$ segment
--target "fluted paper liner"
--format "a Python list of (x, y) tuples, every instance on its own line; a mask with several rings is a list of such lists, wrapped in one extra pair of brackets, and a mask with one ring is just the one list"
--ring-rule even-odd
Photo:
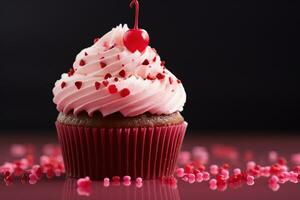
[(187, 124), (186, 122), (176, 125), (142, 128), (92, 128), (70, 125), (66, 125), (56, 122), (56, 126), (58, 134), (59, 142), (61, 146), (67, 176), (77, 178), (88, 176), (92, 179), (102, 179), (106, 177), (130, 175), (132, 178), (141, 177), (145, 179), (153, 179), (164, 176), (169, 176), (173, 174), (175, 169), (178, 156), (184, 137)]

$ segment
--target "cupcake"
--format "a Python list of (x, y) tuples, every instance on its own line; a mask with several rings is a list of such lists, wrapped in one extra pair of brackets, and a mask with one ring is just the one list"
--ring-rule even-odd
[(186, 94), (181, 82), (165, 67), (165, 63), (160, 58), (155, 49), (148, 46), (147, 41), (142, 45), (135, 46), (130, 43), (130, 32), (134, 29), (130, 29), (125, 25), (119, 25), (103, 36), (95, 40), (92, 46), (82, 50), (77, 56), (73, 65), (69, 72), (62, 74), (61, 79), (56, 82), (53, 91), (54, 97), (53, 101), (57, 106), (59, 113), (56, 123), (57, 132), (63, 155), (67, 176), (76, 178), (88, 176), (94, 179), (101, 179), (107, 177), (129, 175), (134, 178), (139, 177), (146, 179), (154, 179), (159, 177), (173, 175), (178, 155), (184, 137), (187, 124), (181, 114), (186, 98)]

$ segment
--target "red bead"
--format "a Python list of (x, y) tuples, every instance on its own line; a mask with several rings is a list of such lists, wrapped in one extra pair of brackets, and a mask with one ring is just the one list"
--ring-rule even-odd
[(82, 82), (81, 81), (77, 81), (76, 80), (75, 85), (77, 88), (78, 89), (80, 89), (82, 85)]
[(109, 84), (109, 82), (105, 80), (102, 82), (105, 87)]
[(101, 85), (101, 83), (99, 82), (95, 82), (95, 86), (96, 90), (100, 90), (99, 89)]
[(113, 85), (109, 85), (108, 88), (109, 93), (113, 94), (118, 92), (118, 90), (116, 86), (117, 85), (111, 84)]
[(111, 78), (113, 76), (109, 73), (107, 73), (104, 78), (105, 79)]
[(102, 62), (100, 62), (100, 64), (101, 68), (105, 68), (106, 67), (106, 63)]
[(66, 82), (62, 82), (61, 85), (62, 90), (66, 85)]
[(172, 84), (173, 82), (173, 81), (172, 77), (169, 77), (169, 83)]
[(121, 90), (120, 93), (121, 96), (124, 97), (128, 96), (130, 94), (130, 90), (127, 88), (125, 88)]
[(149, 61), (146, 59), (145, 59), (142, 64), (143, 65), (149, 65)]
[(160, 79), (164, 79), (165, 77), (165, 75), (161, 73), (158, 73), (156, 76), (156, 78), (160, 80)]
[(141, 29), (129, 29), (124, 35), (123, 40), (124, 44), (129, 51), (134, 52), (138, 50), (138, 51), (142, 52), (145, 50), (149, 43), (149, 36), (147, 32), (145, 30)]
[(79, 64), (80, 66), (84, 66), (86, 64), (84, 60), (80, 60)]
[(119, 73), (119, 74), (121, 77), (125, 77), (126, 75), (125, 70), (121, 70)]

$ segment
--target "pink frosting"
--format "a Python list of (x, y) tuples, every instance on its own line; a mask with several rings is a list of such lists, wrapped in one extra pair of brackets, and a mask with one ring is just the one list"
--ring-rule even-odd
[(53, 101), (57, 106), (58, 111), (66, 113), (72, 112), (76, 115), (85, 110), (91, 117), (95, 111), (100, 111), (104, 117), (115, 112), (119, 112), (126, 116), (136, 116), (148, 112), (159, 115), (164, 114), (169, 114), (182, 110), (186, 100), (186, 93), (180, 81), (170, 72), (165, 67), (159, 56), (154, 49), (149, 46), (141, 53), (137, 51), (133, 53), (126, 49), (123, 43), (123, 35), (129, 28), (125, 25), (120, 25), (109, 32), (96, 42), (92, 46), (81, 51), (77, 56), (72, 68), (69, 73), (62, 74), (61, 79), (56, 82), (53, 91), (54, 97)]

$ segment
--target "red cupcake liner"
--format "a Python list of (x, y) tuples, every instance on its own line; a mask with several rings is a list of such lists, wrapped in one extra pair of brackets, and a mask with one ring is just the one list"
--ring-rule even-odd
[(80, 126), (66, 125), (56, 122), (56, 126), (61, 147), (67, 176), (77, 178), (88, 176), (92, 179), (102, 179), (106, 177), (130, 175), (132, 178), (141, 177), (145, 179), (153, 179), (164, 176), (169, 176), (173, 174), (175, 169), (178, 156), (184, 137), (187, 124), (186, 122), (176, 125), (142, 128), (89, 128)]

